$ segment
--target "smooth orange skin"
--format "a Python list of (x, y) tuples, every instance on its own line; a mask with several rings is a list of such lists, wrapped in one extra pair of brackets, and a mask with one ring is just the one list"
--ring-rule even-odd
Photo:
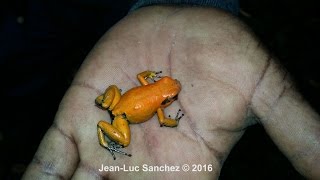
[(116, 105), (112, 111), (112, 115), (116, 116), (124, 114), (126, 115), (126, 119), (131, 123), (141, 123), (146, 121), (150, 119), (156, 113), (158, 108), (165, 108), (173, 102), (162, 105), (161, 104), (165, 99), (169, 97), (173, 97), (179, 93), (181, 89), (181, 86), (178, 80), (175, 80), (169, 77), (164, 77), (158, 81), (154, 83), (143, 86), (136, 87), (131, 89), (121, 96), (120, 101)]

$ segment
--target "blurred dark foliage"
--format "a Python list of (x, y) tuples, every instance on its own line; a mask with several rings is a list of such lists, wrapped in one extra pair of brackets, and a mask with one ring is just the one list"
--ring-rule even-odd
[[(2, 106), (1, 111), (2, 118), (0, 128), (0, 179), (20, 179), (27, 165), (31, 160), (44, 134), (51, 124), (60, 102), (73, 77), (86, 55), (97, 41), (112, 25), (125, 16), (131, 4), (131, 1), (92, 0), (67, 1), (59, 0), (1, 0), (0, 5), (0, 60), (1, 66), (0, 75), (2, 88), (1, 93)], [(292, 74), (301, 92), (319, 113), (319, 87), (319, 69), (317, 65), (319, 45), (320, 20), (315, 0), (300, 1), (294, 0), (277, 1), (273, 0), (241, 0), (241, 6), (242, 12), (240, 16), (254, 31), (261, 40)], [(221, 179), (302, 179), (268, 137), (260, 126), (254, 126), (249, 128), (244, 136), (231, 152), (222, 170)]]

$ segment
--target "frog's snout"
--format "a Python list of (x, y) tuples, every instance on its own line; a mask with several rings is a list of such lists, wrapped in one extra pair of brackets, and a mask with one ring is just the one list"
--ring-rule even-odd
[(181, 84), (179, 80), (175, 79), (176, 84), (180, 87), (181, 87)]

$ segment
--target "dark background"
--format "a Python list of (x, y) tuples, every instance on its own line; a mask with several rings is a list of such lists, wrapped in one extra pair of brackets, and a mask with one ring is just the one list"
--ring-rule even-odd
[[(93, 46), (106, 30), (123, 17), (127, 12), (133, 1), (90, 0), (67, 1), (61, 0), (1, 0), (0, 5), (0, 54), (1, 102), (0, 141), (0, 179), (19, 179), (33, 156), (44, 134), (51, 124), (60, 101), (82, 61)], [(315, 63), (319, 60), (320, 25), (319, 8), (316, 4), (316, 0), (284, 0), (280, 1), (272, 0), (240, 0), (242, 12), (240, 16), (255, 32), (262, 40), (274, 55), (275, 54), (294, 77), (302, 93), (318, 112), (320, 108), (319, 104), (320, 96), (319, 66)], [(262, 127), (256, 125), (248, 129), (246, 133), (230, 154), (222, 170), (221, 179), (303, 179), (293, 168), (265, 133)]]

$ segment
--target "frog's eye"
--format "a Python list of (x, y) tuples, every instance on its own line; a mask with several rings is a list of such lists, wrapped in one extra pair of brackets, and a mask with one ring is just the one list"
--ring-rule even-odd
[(167, 105), (165, 104), (170, 103), (170, 99), (168, 98), (167, 98), (160, 104), (163, 105)]
[(170, 99), (174, 100), (173, 101), (178, 99), (178, 94), (176, 95)]
[(160, 104), (163, 105), (169, 104), (178, 99), (178, 95), (174, 95), (176, 96), (169, 98), (167, 98)]

